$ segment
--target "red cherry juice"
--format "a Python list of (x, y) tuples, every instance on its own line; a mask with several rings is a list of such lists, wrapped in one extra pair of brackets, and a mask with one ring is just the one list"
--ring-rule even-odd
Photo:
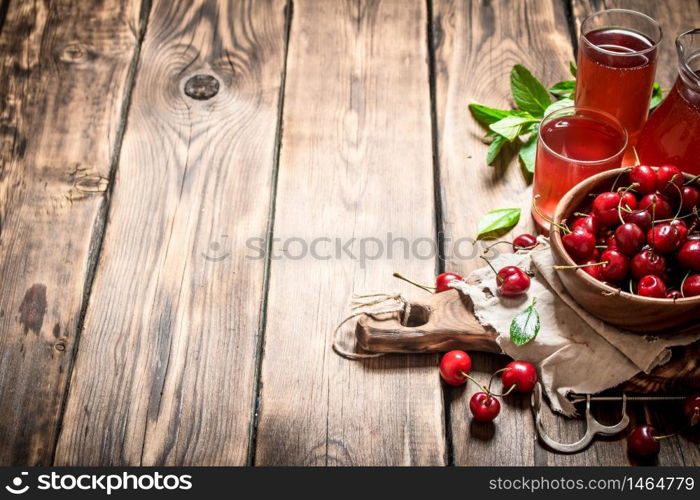
[[(653, 112), (639, 137), (637, 149), (641, 162), (652, 165), (674, 164), (683, 171), (696, 175), (700, 175), (700, 89), (685, 84), (679, 76), (673, 88), (660, 107)], [(695, 72), (696, 77), (700, 82), (700, 72)]]
[(640, 33), (622, 28), (604, 28), (591, 31), (582, 36), (579, 45), (577, 80), (575, 99), (576, 105), (605, 111), (616, 117), (627, 131), (629, 138), (629, 146), (633, 145), (646, 120), (654, 81), (657, 50), (652, 40)]
[[(581, 181), (595, 174), (620, 166), (626, 139), (622, 130), (610, 124), (584, 116), (563, 116), (549, 121), (545, 120), (541, 127), (536, 156), (536, 163), (533, 194), (538, 197), (535, 202), (539, 210), (549, 218), (553, 216), (557, 204), (567, 191)], [(549, 224), (533, 211), (533, 216), (540, 232), (549, 233)]]

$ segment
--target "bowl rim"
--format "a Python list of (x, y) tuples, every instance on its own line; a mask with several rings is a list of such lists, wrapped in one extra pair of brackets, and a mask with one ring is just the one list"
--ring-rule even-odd
[[(668, 305), (677, 305), (700, 304), (700, 296), (674, 299), (645, 297), (630, 293), (624, 290), (607, 285), (591, 276), (580, 268), (573, 271), (575, 274), (605, 295), (616, 295), (640, 304)], [(570, 204), (574, 196), (585, 190), (589, 192), (591, 187), (605, 179), (611, 179), (630, 171), (633, 167), (629, 166), (610, 170), (596, 174), (580, 182), (573, 187), (561, 198), (556, 207), (552, 220), (558, 224), (562, 222), (564, 209)], [(550, 239), (551, 245), (562, 257), (568, 265), (576, 265), (576, 263), (564, 248), (561, 239), (561, 230), (556, 226), (550, 225)], [(695, 177), (683, 171), (684, 179), (689, 180)]]

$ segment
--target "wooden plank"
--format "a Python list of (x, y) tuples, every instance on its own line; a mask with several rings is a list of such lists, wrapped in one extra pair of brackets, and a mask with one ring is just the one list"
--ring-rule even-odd
[(140, 0), (104, 1), (97, 4), (62, 0), (51, 2), (12, 1), (0, 35), (0, 73), (3, 84), (0, 108), (0, 298), (0, 465), (46, 465), (51, 463), (63, 397), (78, 341), (79, 324), (102, 232), (109, 180), (121, 137), (124, 107), (131, 84), (138, 40), (141, 33)]
[(124, 141), (104, 245), (85, 322), (83, 340), (75, 369), (56, 457), (57, 464), (200, 465), (245, 464), (254, 403), (257, 342), (265, 265), (264, 259), (251, 259), (246, 244), (249, 238), (265, 239), (274, 161), (279, 92), (284, 64), (285, 22), (284, 1), (224, 1), (202, 0), (182, 3), (159, 0), (153, 3)]
[[(296, 0), (291, 29), (274, 234), (278, 256), (292, 237), (310, 242), (315, 238), (331, 238), (333, 242), (318, 246), (317, 256), (332, 255), (329, 260), (299, 259), (299, 244), (287, 245), (287, 258), (272, 259), (271, 267), (255, 463), (259, 465), (348, 465), (445, 464), (442, 402), (436, 356), (391, 356), (362, 362), (343, 359), (331, 352), (332, 330), (344, 315), (352, 294), (401, 290), (409, 295), (417, 293), (390, 276), (397, 269), (422, 281), (433, 281), (434, 255), (425, 259), (405, 258), (399, 242), (390, 258), (385, 251), (376, 260), (358, 261), (362, 240), (373, 256), (377, 247), (368, 237), (386, 242), (388, 232), (412, 242), (421, 237), (434, 239), (433, 180), (426, 26), (426, 2), (398, 0), (348, 2)], [(351, 242), (350, 248), (356, 259), (343, 254), (336, 258), (335, 241)]]
[[(435, 0), (433, 10), (438, 144), (443, 222), (442, 226), (447, 242), (446, 270), (465, 274), (483, 264), (477, 257), (483, 248), (478, 244), (468, 259), (457, 259), (449, 247), (449, 240), (475, 236), (479, 216), (494, 208), (519, 207), (524, 211), (521, 221), (513, 233), (534, 231), (528, 211), (532, 193), (516, 160), (510, 152), (492, 168), (485, 164), (486, 148), (481, 139), (485, 131), (469, 115), (467, 105), (472, 102), (504, 107), (511, 106), (509, 76), (513, 64), (522, 63), (544, 82), (550, 84), (569, 77), (567, 66), (573, 55), (564, 3), (555, 0), (526, 2)], [(468, 406), (471, 395), (478, 390), (473, 383), (466, 389), (448, 389), (447, 396), (451, 403), (451, 420), (455, 464), (461, 465), (533, 465), (537, 450), (528, 397), (517, 395), (507, 398), (494, 425), (472, 422)], [(507, 357), (475, 353), (473, 370), (477, 379), (486, 384), (490, 374), (507, 363)], [(460, 251), (468, 256), (470, 249), (465, 245)]]
[[(586, 16), (604, 8), (624, 8), (642, 12), (657, 20), (661, 25), (664, 35), (659, 54), (656, 78), (664, 88), (672, 87), (677, 75), (677, 59), (675, 47), (675, 39), (677, 35), (700, 24), (700, 3), (686, 0), (670, 0), (663, 2), (650, 2), (642, 0), (584, 0), (573, 2), (573, 11), (577, 29)], [(663, 434), (672, 434), (684, 427), (678, 408), (672, 405), (647, 405), (631, 404), (630, 411), (634, 424), (648, 422), (658, 426)], [(700, 448), (695, 440), (684, 434), (664, 441), (658, 460), (659, 465), (700, 465)], [(616, 465), (629, 462), (623, 438), (614, 441), (618, 448), (614, 456), (594, 456), (600, 465)], [(551, 464), (556, 465), (570, 462), (564, 457), (553, 456), (549, 459)], [(593, 451), (588, 451), (582, 458), (593, 459)], [(618, 410), (606, 410), (608, 414)]]

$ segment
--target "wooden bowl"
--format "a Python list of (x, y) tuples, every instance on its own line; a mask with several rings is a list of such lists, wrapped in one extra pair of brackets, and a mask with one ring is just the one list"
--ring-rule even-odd
[[(579, 268), (578, 270), (558, 270), (557, 273), (566, 289), (579, 305), (591, 314), (609, 323), (631, 331), (648, 333), (673, 332), (686, 327), (700, 327), (700, 296), (673, 300), (643, 297), (625, 292), (602, 283)], [(600, 193), (610, 190), (616, 178), (621, 174), (621, 178), (617, 184), (622, 186), (629, 185), (628, 179), (624, 179), (630, 168), (620, 168), (595, 175), (581, 182), (568, 191), (558, 204), (553, 219), (557, 223), (564, 221), (572, 221), (574, 214), (592, 202), (591, 193)], [(553, 226), (550, 233), (551, 249), (555, 265), (572, 265), (576, 264), (563, 247), (560, 230)], [(686, 180), (693, 177), (685, 173)]]

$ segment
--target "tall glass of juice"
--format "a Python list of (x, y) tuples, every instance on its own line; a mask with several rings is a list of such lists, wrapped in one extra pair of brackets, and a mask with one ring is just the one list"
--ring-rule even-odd
[(584, 179), (601, 172), (620, 167), (629, 138), (624, 128), (616, 118), (609, 113), (589, 108), (574, 106), (552, 112), (543, 119), (539, 127), (533, 193), (535, 197), (534, 204), (537, 208), (532, 214), (539, 231), (545, 234), (549, 233), (549, 224), (545, 217), (551, 220), (558, 202), (568, 190)]
[(609, 9), (591, 15), (582, 23), (579, 42), (577, 80), (575, 98), (576, 105), (605, 111), (615, 116), (627, 131), (629, 138), (629, 147), (634, 146), (648, 115), (655, 74), (658, 47), (662, 37), (662, 30), (656, 21), (641, 13), (624, 9)]

